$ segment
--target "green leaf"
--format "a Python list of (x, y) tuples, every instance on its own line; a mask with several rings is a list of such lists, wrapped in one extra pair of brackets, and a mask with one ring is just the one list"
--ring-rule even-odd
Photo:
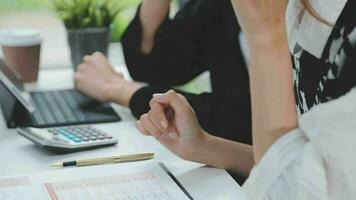
[(103, 27), (104, 23), (102, 13), (101, 14), (100, 10), (96, 10), (95, 12), (96, 26), (99, 27)]
[(89, 27), (91, 23), (91, 18), (87, 17), (83, 19), (81, 23), (81, 27), (86, 28), (84, 27)]
[(118, 13), (122, 12), (125, 9), (133, 2), (137, 1), (139, 0), (52, 0), (54, 6), (56, 11), (67, 27), (77, 28), (92, 27), (109, 27), (113, 22)]

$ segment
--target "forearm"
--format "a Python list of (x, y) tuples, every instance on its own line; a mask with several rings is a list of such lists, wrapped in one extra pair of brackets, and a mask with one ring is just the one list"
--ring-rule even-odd
[(143, 53), (148, 54), (150, 53), (153, 47), (155, 35), (159, 27), (168, 15), (170, 2), (169, 0), (143, 0), (140, 13), (140, 19), (142, 26), (142, 44), (141, 49)]
[(236, 173), (247, 176), (252, 168), (254, 164), (253, 155), (253, 151), (252, 146), (228, 140), (205, 133), (204, 135), (204, 139), (199, 147), (195, 148), (193, 153), (187, 159), (192, 161), (206, 164), (215, 167), (229, 170)]
[(252, 111), (253, 137), (255, 162), (258, 162), (271, 145), (280, 137), (287, 132), (297, 127), (297, 118), (293, 86), (292, 71), (292, 65), (287, 43), (286, 33), (283, 31), (270, 38), (256, 38), (249, 41), (252, 58), (250, 77)]

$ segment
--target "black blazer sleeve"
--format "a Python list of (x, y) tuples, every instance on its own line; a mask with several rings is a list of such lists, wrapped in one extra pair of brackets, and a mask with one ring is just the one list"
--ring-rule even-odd
[(199, 19), (193, 17), (198, 14), (194, 9), (194, 0), (180, 10), (178, 14), (172, 20), (167, 17), (158, 30), (156, 35), (152, 51), (148, 56), (141, 52), (142, 27), (139, 16), (140, 8), (138, 10), (136, 16), (127, 29), (124, 34), (122, 40), (123, 49), (126, 62), (129, 71), (132, 78), (137, 81), (144, 82), (154, 85), (178, 85), (183, 84), (191, 80), (206, 70), (203, 60), (204, 51), (202, 50), (204, 37), (204, 26)]
[[(188, 101), (193, 108), (201, 125), (204, 130), (217, 136), (247, 144), (252, 144), (251, 131), (251, 121), (250, 100), (249, 93), (243, 92), (207, 93), (203, 93), (198, 95), (177, 91), (187, 98)], [(131, 99), (129, 107), (134, 116), (138, 118), (143, 114), (149, 112), (149, 103), (154, 93), (162, 93), (168, 91), (170, 87), (155, 87), (149, 86), (141, 89), (135, 93)]]

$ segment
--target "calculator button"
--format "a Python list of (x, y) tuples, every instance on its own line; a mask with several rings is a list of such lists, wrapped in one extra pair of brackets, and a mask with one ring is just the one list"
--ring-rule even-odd
[(89, 136), (90, 140), (97, 140), (98, 138), (94, 136), (90, 136), (90, 138)]
[(74, 134), (78, 137), (84, 137), (84, 135), (82, 134)]
[(57, 131), (52, 134), (56, 135), (63, 135), (58, 131)]
[(76, 143), (83, 141), (79, 138), (74, 138), (73, 141), (78, 142)]
[(66, 136), (69, 138), (72, 139), (78, 138), (75, 136), (76, 135), (70, 134)]
[(82, 132), (83, 136), (87, 136), (88, 137), (92, 135), (88, 133), (83, 133)]
[(46, 129), (54, 135), (58, 135), (58, 137), (65, 138), (72, 141), (76, 143), (84, 142), (102, 140), (110, 139), (114, 138), (110, 135), (100, 130), (92, 128), (91, 126), (70, 126), (66, 127), (52, 128)]
[(58, 133), (63, 134), (61, 135), (67, 136), (67, 132), (64, 130), (59, 130)]

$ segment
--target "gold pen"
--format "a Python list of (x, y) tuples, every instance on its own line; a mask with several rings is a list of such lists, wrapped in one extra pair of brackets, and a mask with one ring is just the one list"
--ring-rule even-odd
[(56, 168), (71, 166), (78, 166), (76, 167), (104, 164), (108, 164), (125, 162), (140, 161), (152, 159), (154, 157), (154, 153), (152, 152), (146, 152), (148, 153), (129, 154), (125, 154), (114, 156), (102, 157), (86, 159), (82, 159), (73, 161), (62, 162), (56, 163), (51, 165), (51, 167), (58, 167)]

